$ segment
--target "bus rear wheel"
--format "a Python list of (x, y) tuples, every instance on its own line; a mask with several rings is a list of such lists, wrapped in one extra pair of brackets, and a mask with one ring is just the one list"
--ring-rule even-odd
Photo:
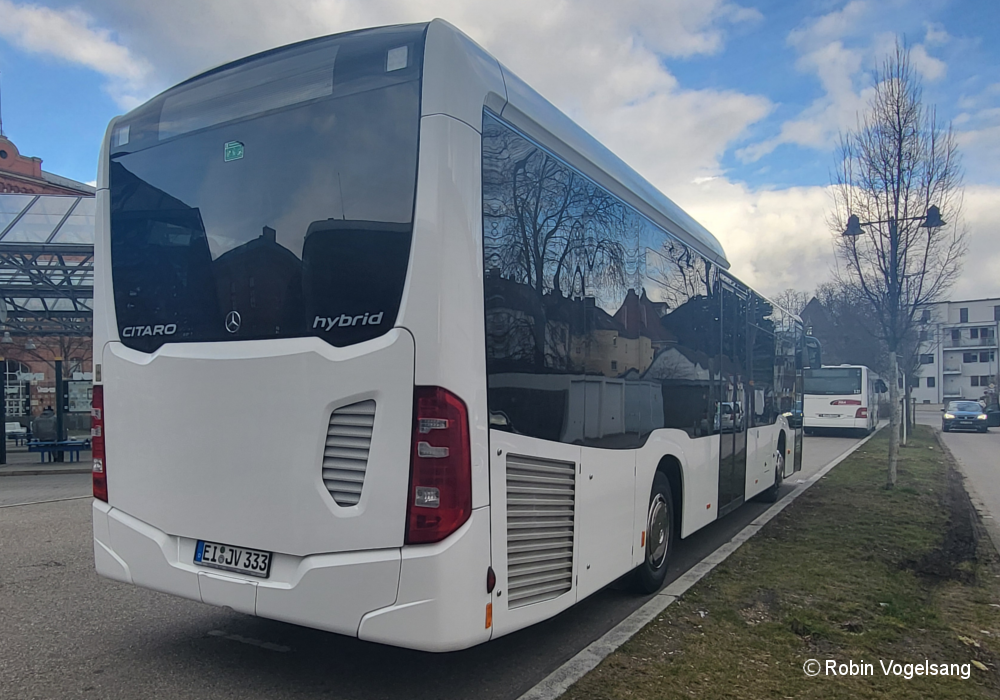
[(633, 587), (640, 593), (655, 593), (662, 587), (666, 577), (669, 560), (672, 552), (675, 535), (674, 505), (669, 481), (663, 473), (658, 471), (654, 477), (647, 519), (644, 561), (633, 571)]

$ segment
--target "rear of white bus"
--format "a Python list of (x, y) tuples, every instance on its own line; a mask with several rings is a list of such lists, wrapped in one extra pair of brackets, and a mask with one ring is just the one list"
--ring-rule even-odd
[(465, 647), (488, 639), (489, 517), (473, 510), (468, 387), (415, 384), (416, 334), (401, 322), (410, 295), (424, 25), (380, 29), (308, 42), (218, 68), (168, 91), (111, 124), (104, 146), (99, 179), (95, 326), (94, 461), (94, 535), (96, 570), (106, 577), (247, 613), (388, 643), (436, 651)]
[(804, 370), (804, 427), (811, 431), (841, 430), (867, 434), (875, 425), (877, 406), (872, 403), (873, 395), (869, 390), (867, 371), (864, 367), (843, 366), (808, 369)]

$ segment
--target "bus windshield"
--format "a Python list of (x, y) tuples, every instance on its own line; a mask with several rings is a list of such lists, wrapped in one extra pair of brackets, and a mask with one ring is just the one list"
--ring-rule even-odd
[(185, 83), (119, 121), (113, 134), (110, 170), (112, 272), (119, 333), (124, 345), (149, 353), (164, 343), (317, 336), (338, 347), (380, 336), (394, 326), (408, 263), (416, 179), (421, 33), (411, 28), (372, 35), (358, 34), (267, 55)]
[(862, 370), (858, 368), (822, 368), (818, 369), (804, 370), (804, 393), (815, 395), (831, 395), (860, 394), (862, 389)]

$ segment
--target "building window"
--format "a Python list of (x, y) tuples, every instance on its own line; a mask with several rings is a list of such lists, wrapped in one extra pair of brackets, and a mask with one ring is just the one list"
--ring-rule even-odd
[(994, 308), (994, 321), (1000, 321), (1000, 305), (996, 305), (992, 308)]
[(985, 327), (980, 329), (980, 338), (990, 338), (994, 337), (994, 333), (995, 329), (989, 327)]
[(979, 336), (979, 329), (977, 328), (971, 328), (970, 331), (970, 338), (973, 339), (977, 339)]
[(956, 341), (960, 340), (961, 336), (960, 330), (958, 329), (953, 329), (951, 332), (951, 336), (952, 340)]
[(612, 344), (613, 346), (617, 346), (617, 336), (614, 336), (612, 340)]
[(991, 377), (987, 375), (985, 376), (980, 376), (980, 385), (983, 387), (987, 387), (990, 385), (991, 381)]
[(930, 318), (930, 309), (922, 309), (920, 320), (923, 324), (929, 322)]
[(611, 363), (611, 368), (613, 371), (617, 371), (618, 367), (618, 365), (617, 361), (612, 360)]
[(920, 354), (920, 364), (925, 365), (934, 364), (934, 354)]
[(927, 381), (926, 384), (927, 388), (935, 388), (936, 384), (936, 380), (935, 377), (927, 377)]
[(929, 337), (929, 334), (927, 330), (920, 330), (919, 333), (919, 341), (927, 341)]
[(983, 351), (985, 352), (980, 352), (979, 357), (979, 362), (984, 363), (993, 361), (995, 358), (994, 351)]
[(967, 352), (963, 354), (963, 362), (968, 363), (974, 363), (978, 361), (978, 354), (973, 352)]
[(974, 377), (971, 377), (971, 386), (974, 387), (978, 387), (979, 385), (980, 377), (976, 376), (972, 376)]
[(968, 323), (969, 319), (968, 308), (960, 308), (960, 323)]

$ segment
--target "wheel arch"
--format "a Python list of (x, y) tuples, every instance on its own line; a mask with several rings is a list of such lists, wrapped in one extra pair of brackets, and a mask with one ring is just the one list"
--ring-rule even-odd
[(787, 453), (788, 441), (787, 432), (783, 427), (779, 432), (777, 443), (777, 450), (782, 456), (784, 460), (784, 468), (781, 475), (784, 477), (788, 475), (788, 467), (789, 461)]
[(679, 533), (681, 528), (684, 496), (683, 471), (680, 460), (674, 455), (667, 454), (660, 458), (655, 471), (664, 474), (670, 485), (672, 500), (674, 525)]

